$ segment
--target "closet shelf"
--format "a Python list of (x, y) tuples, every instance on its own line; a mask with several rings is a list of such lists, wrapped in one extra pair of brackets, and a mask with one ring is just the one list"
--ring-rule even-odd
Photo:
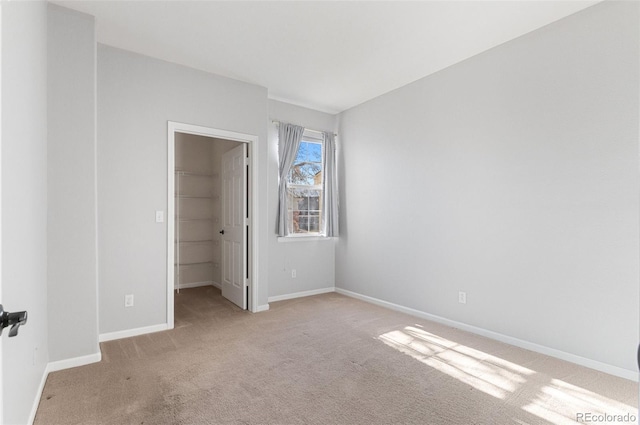
[(218, 223), (219, 219), (218, 221), (217, 218), (201, 218), (195, 219), (180, 219), (179, 221), (180, 223), (199, 222), (207, 222)]
[(216, 199), (219, 197), (217, 196), (203, 196), (183, 195), (176, 195), (176, 198), (181, 199)]
[(196, 266), (209, 265), (216, 267), (216, 263), (212, 262), (195, 262), (193, 263), (174, 263), (175, 266), (179, 265), (181, 268), (184, 267)]
[(195, 171), (179, 170), (174, 171), (177, 175), (184, 176), (206, 177), (214, 178), (218, 178), (218, 173), (208, 173)]
[(179, 241), (175, 242), (184, 245), (218, 245), (220, 241), (216, 240), (203, 240), (199, 241)]
[(221, 243), (217, 232), (220, 213), (216, 212), (220, 209), (221, 194), (220, 179), (221, 175), (216, 168), (219, 162), (215, 152), (211, 151), (210, 163), (206, 161), (209, 155), (205, 155), (197, 150), (191, 151), (191, 155), (198, 155), (198, 160), (188, 154), (188, 150), (185, 146), (183, 160), (187, 161), (174, 170), (175, 182), (174, 192), (175, 210), (175, 232), (174, 236), (176, 285), (178, 291), (181, 286), (213, 280), (221, 268), (218, 260)]

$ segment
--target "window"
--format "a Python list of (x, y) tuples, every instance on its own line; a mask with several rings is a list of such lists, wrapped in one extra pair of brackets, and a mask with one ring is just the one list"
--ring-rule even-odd
[(322, 204), (323, 194), (322, 177), (323, 169), (322, 165), (323, 145), (322, 140), (315, 137), (310, 131), (305, 131), (294, 162), (288, 176), (287, 194), (288, 220), (288, 235), (320, 235), (322, 230)]
[(286, 123), (279, 123), (278, 134), (279, 142), (278, 151), (279, 165), (278, 210), (276, 231), (279, 237), (294, 236), (318, 236), (329, 238), (337, 237), (339, 228), (338, 211), (338, 190), (336, 166), (336, 152), (335, 133), (306, 130), (302, 126)]

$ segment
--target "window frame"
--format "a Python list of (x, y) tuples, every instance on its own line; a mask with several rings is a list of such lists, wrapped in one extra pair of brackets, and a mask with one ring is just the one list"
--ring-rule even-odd
[[(290, 183), (290, 174), (287, 178), (287, 196), (289, 197), (292, 190), (316, 190), (320, 192), (319, 200), (318, 219), (318, 232), (287, 232), (286, 236), (277, 238), (280, 240), (319, 240), (330, 239), (325, 236), (323, 221), (323, 212), (324, 184), (322, 180), (319, 184), (310, 185), (295, 183)], [(320, 165), (320, 172), (324, 174), (324, 139), (321, 132), (305, 129), (300, 144), (307, 143), (319, 144), (321, 146)], [(293, 230), (293, 212), (296, 211), (291, 204), (287, 205), (288, 222)], [(289, 173), (292, 174), (293, 166)]]

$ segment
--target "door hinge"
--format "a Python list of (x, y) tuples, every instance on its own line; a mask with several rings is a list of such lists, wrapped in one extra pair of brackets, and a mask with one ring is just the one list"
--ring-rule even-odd
[(247, 166), (249, 165), (249, 159), (250, 158), (246, 157), (244, 159), (244, 165)]
[(249, 219), (247, 216), (244, 220), (244, 223), (247, 227), (250, 223), (249, 224)]

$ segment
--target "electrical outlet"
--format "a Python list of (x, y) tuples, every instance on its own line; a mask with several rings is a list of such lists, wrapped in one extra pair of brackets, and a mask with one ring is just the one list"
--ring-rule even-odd
[(134, 295), (132, 294), (127, 294), (129, 295), (125, 295), (125, 307), (133, 307), (134, 305)]
[(291, 276), (292, 278), (296, 278), (297, 276), (297, 274), (296, 269), (292, 269), (291, 272)]
[(466, 292), (463, 292), (461, 291), (460, 290), (458, 299), (459, 303), (466, 304)]

